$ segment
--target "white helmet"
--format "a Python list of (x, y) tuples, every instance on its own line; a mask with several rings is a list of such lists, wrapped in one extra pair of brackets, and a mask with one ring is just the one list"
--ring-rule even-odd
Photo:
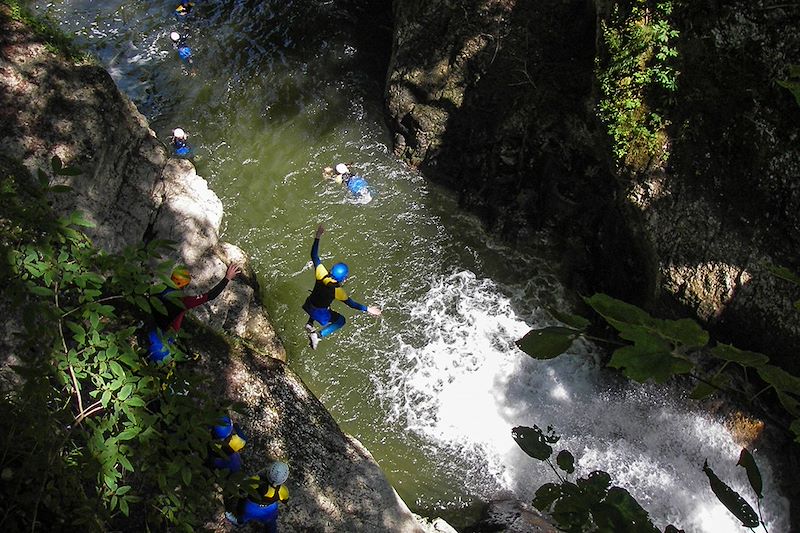
[(180, 139), (182, 139), (186, 138), (186, 134), (185, 131), (180, 128), (175, 128), (172, 133), (173, 137)]
[(344, 163), (340, 163), (335, 166), (335, 169), (338, 174), (342, 174), (349, 173), (349, 169)]
[(267, 478), (270, 484), (274, 486), (282, 485), (288, 479), (289, 471), (288, 465), (284, 462), (276, 461), (269, 466)]
[(174, 31), (170, 33), (170, 38), (173, 42), (177, 43), (180, 39), (180, 35), (178, 32)]

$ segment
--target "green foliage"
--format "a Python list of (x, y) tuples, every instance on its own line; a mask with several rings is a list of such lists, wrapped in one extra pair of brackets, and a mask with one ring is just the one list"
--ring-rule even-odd
[(790, 91), (795, 98), (797, 104), (800, 106), (800, 65), (789, 65), (789, 75), (787, 80), (775, 80), (780, 86), (785, 88)]
[(675, 91), (677, 84), (677, 73), (672, 65), (677, 53), (671, 42), (679, 36), (679, 32), (670, 25), (669, 18), (672, 12), (672, 2), (668, 0), (619, 0), (613, 4), (610, 17), (600, 22), (606, 57), (597, 60), (596, 70), (601, 92), (599, 114), (612, 138), (615, 156), (630, 165), (655, 156), (669, 157), (661, 152), (664, 142), (663, 129), (669, 124), (652, 107), (650, 95), (657, 91), (668, 94)]
[(741, 521), (743, 526), (751, 528), (759, 526), (759, 517), (755, 510), (738, 493), (717, 477), (706, 461), (703, 466), (703, 470), (707, 476), (712, 490), (718, 499), (735, 517)]
[(73, 38), (59, 29), (57, 24), (48, 18), (34, 15), (24, 3), (18, 0), (0, 0), (0, 3), (7, 5), (12, 19), (27, 25), (43, 41), (50, 52), (58, 54), (70, 60), (82, 61), (88, 58), (87, 54), (79, 49), (74, 43)]
[[(602, 294), (596, 294), (589, 298), (584, 298), (585, 302), (617, 332), (618, 338), (625, 342), (613, 351), (608, 366), (620, 370), (627, 378), (642, 382), (650, 380), (662, 383), (677, 375), (687, 374), (696, 379), (697, 384), (690, 397), (702, 400), (720, 390), (735, 392), (730, 386), (730, 374), (725, 371), (731, 363), (746, 371), (752, 369), (767, 386), (759, 394), (772, 389), (781, 404), (796, 422), (800, 419), (800, 378), (770, 364), (767, 355), (739, 349), (733, 346), (720, 343), (711, 346), (709, 333), (691, 319), (668, 320), (655, 318), (640, 308)], [(582, 317), (560, 314), (571, 325), (546, 327), (532, 330), (517, 342), (517, 346), (531, 357), (544, 360), (551, 359), (567, 351), (575, 340), (581, 337), (620, 344), (616, 339), (612, 340), (589, 336), (587, 332), (589, 321)], [(789, 428), (795, 436), (796, 442), (800, 442), (800, 424), (793, 422)], [(700, 366), (695, 361), (703, 361)]]
[(551, 427), (547, 427), (547, 433), (543, 432), (537, 425), (532, 428), (521, 426), (513, 428), (512, 433), (513, 438), (524, 452), (535, 459), (542, 460), (547, 460), (553, 452), (553, 450), (550, 444), (555, 444), (561, 438), (554, 435)]
[[(611, 485), (611, 477), (604, 471), (594, 471), (584, 478), (578, 478), (574, 483), (561, 476), (553, 466), (550, 458), (553, 452), (551, 445), (561, 440), (549, 426), (545, 434), (537, 425), (532, 428), (520, 426), (512, 429), (513, 438), (527, 454), (534, 458), (548, 463), (558, 477), (560, 483), (548, 483), (541, 486), (536, 492), (532, 504), (538, 509), (549, 514), (561, 530), (569, 532), (580, 533), (587, 531), (612, 531), (616, 533), (658, 533), (658, 529), (650, 521), (648, 514), (630, 494), (623, 488)], [(566, 450), (561, 450), (555, 458), (560, 470), (568, 474), (574, 473), (574, 457)], [(675, 532), (674, 526), (669, 526)]]
[(516, 342), (517, 346), (525, 352), (535, 356), (538, 359), (550, 359), (562, 354), (570, 347), (572, 343), (577, 337), (579, 332), (572, 328), (558, 327), (554, 326), (536, 330), (532, 330), (521, 339)]
[[(224, 478), (204, 464), (210, 441), (209, 427), (226, 407), (209, 397), (203, 378), (184, 363), (188, 356), (176, 345), (171, 362), (160, 366), (146, 364), (137, 340), (137, 323), (146, 322), (164, 284), (153, 286), (149, 265), (159, 259), (164, 243), (154, 243), (113, 256), (99, 251), (79, 229), (91, 224), (77, 213), (56, 219), (47, 207), (46, 196), (62, 190), (49, 187), (46, 173), (39, 172), (39, 182), (16, 173), (0, 181), (0, 247), (5, 278), (4, 306), (18, 313), (23, 325), (15, 352), (20, 362), (14, 368), (22, 383), (5, 391), (0, 399), (1, 468), (4, 478), (0, 497), (10, 504), (1, 519), (5, 530), (65, 530), (80, 527), (92, 531), (109, 530), (119, 520), (137, 524), (136, 529), (164, 530), (171, 525), (190, 532), (202, 523)], [(76, 175), (54, 158), (51, 171), (59, 175)], [(171, 263), (161, 263), (157, 270), (164, 275)]]
[(759, 499), (763, 499), (763, 481), (759, 470), (751, 453), (744, 447), (740, 453), (740, 457), (736, 465), (745, 468), (751, 486)]

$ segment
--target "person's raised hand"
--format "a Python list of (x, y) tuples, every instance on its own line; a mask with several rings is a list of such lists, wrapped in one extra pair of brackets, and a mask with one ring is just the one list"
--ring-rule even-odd
[(322, 224), (319, 224), (316, 231), (315, 238), (318, 239), (321, 237), (325, 230)]
[(229, 281), (236, 277), (240, 272), (240, 265), (236, 263), (231, 263), (227, 268), (225, 276)]
[(374, 316), (381, 316), (382, 312), (383, 311), (379, 308), (374, 306), (368, 306), (366, 312), (371, 315)]

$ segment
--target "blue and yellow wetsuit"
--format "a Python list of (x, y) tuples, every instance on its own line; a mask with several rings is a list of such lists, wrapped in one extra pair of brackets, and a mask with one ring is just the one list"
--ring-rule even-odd
[(252, 494), (240, 500), (236, 510), (236, 517), (241, 525), (250, 522), (257, 522), (266, 526), (266, 531), (270, 533), (277, 533), (278, 503), (286, 502), (289, 497), (289, 491), (284, 485), (274, 486), (265, 481), (261, 481), (259, 476), (254, 476), (251, 480), (251, 488)]
[(328, 336), (342, 327), (345, 323), (345, 318), (340, 314), (331, 310), (330, 306), (334, 300), (339, 300), (354, 309), (366, 312), (368, 307), (351, 299), (341, 287), (341, 284), (331, 277), (326, 267), (322, 264), (318, 254), (319, 246), (319, 241), (317, 237), (312, 245), (311, 254), (312, 261), (315, 267), (315, 284), (311, 294), (306, 300), (302, 307), (310, 317), (308, 323), (312, 325), (315, 320), (323, 327), (318, 333), (320, 339)]

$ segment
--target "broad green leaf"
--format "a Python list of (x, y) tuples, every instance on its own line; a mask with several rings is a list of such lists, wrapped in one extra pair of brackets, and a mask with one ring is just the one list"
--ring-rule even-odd
[(721, 480), (716, 475), (705, 461), (703, 469), (707, 476), (712, 490), (718, 499), (735, 517), (741, 521), (743, 526), (753, 528), (759, 526), (759, 519), (757, 514), (750, 504), (743, 499), (740, 495)]
[(560, 486), (553, 483), (547, 483), (537, 488), (532, 504), (536, 509), (546, 512), (555, 501), (562, 495)]
[(119, 441), (130, 440), (136, 436), (141, 432), (140, 428), (136, 426), (133, 426), (126, 429), (120, 433), (117, 437)]
[[(124, 469), (130, 472), (134, 472), (134, 469), (128, 458), (124, 455), (119, 455), (118, 459), (120, 463)], [(119, 494), (123, 494), (129, 490), (130, 488), (121, 487), (117, 492)], [(123, 489), (125, 489), (124, 491), (123, 493)]]
[(590, 500), (598, 502), (605, 497), (611, 484), (611, 479), (609, 474), (603, 471), (593, 471), (585, 478), (581, 478), (577, 480), (577, 485), (580, 489), (581, 494)]
[(137, 396), (132, 396), (127, 400), (126, 404), (132, 407), (144, 407), (145, 405), (145, 401), (141, 398)]
[(120, 510), (125, 516), (129, 516), (129, 508), (128, 503), (126, 499), (120, 499), (119, 504)]
[(69, 221), (72, 225), (91, 228), (95, 227), (94, 223), (84, 218), (82, 213), (78, 211), (75, 211), (71, 213)]
[(592, 512), (596, 523), (601, 530), (605, 527), (616, 533), (660, 533), (650, 520), (648, 514), (634, 498), (630, 495), (628, 491), (620, 487), (615, 486), (610, 488), (602, 506), (598, 506), (598, 512)]
[(556, 462), (559, 467), (562, 470), (568, 473), (574, 473), (575, 469), (574, 464), (574, 457), (570, 452), (566, 450), (561, 450), (558, 454), (556, 458)]
[(523, 451), (530, 456), (536, 459), (543, 461), (548, 459), (552, 453), (553, 449), (550, 445), (555, 443), (561, 438), (553, 435), (551, 430), (548, 434), (543, 433), (539, 427), (535, 425), (533, 428), (522, 426), (517, 426), (512, 429), (512, 436)]
[(192, 476), (192, 472), (190, 468), (188, 467), (184, 467), (181, 471), (181, 477), (183, 481), (185, 486), (189, 486), (191, 484)]
[(558, 327), (554, 326), (530, 331), (521, 339), (516, 342), (517, 346), (525, 353), (537, 359), (551, 359), (560, 355), (569, 349), (577, 335), (576, 331), (570, 328)]
[(139, 308), (147, 313), (151, 313), (151, 308), (149, 303), (147, 299), (140, 295), (135, 295), (134, 299)]
[(110, 361), (108, 364), (115, 376), (120, 377), (124, 377), (125, 375), (124, 371), (121, 366), (120, 364), (115, 361)]
[(50, 297), (54, 295), (53, 290), (49, 288), (40, 286), (30, 286), (30, 292), (39, 296)]
[(598, 293), (590, 297), (584, 299), (595, 311), (606, 319), (610, 324), (616, 328), (618, 324), (628, 324), (648, 326), (652, 326), (653, 320), (651, 316), (646, 312), (638, 307), (616, 299), (602, 293)]
[(130, 395), (133, 387), (130, 383), (123, 386), (118, 393), (118, 399), (123, 401), (129, 397)]
[(736, 466), (741, 466), (746, 469), (747, 476), (751, 486), (759, 499), (763, 499), (763, 484), (761, 475), (757, 465), (751, 453), (745, 448), (743, 448)]
[(800, 417), (800, 402), (793, 397), (788, 394), (778, 391), (777, 395), (780, 402), (787, 411), (790, 414), (795, 417)]
[(151, 296), (149, 300), (150, 305), (159, 313), (163, 315), (167, 315), (168, 313), (166, 308), (160, 298), (156, 296)]
[(548, 307), (548, 310), (554, 318), (572, 328), (583, 331), (590, 325), (590, 321), (582, 316), (560, 311), (553, 308)]
[(59, 156), (55, 155), (51, 158), (51, 168), (53, 172), (57, 173), (61, 169), (63, 165), (61, 160)]
[(721, 344), (717, 344), (711, 351), (712, 355), (723, 360), (737, 363), (743, 366), (757, 368), (765, 365), (770, 361), (767, 356), (760, 353), (741, 350), (731, 345)]
[(771, 365), (765, 365), (757, 368), (757, 372), (762, 379), (779, 391), (800, 395), (800, 379), (778, 367)]
[(709, 340), (709, 334), (693, 320), (687, 318), (678, 320), (655, 320), (655, 331), (667, 339), (675, 340), (678, 344), (688, 348), (695, 348), (705, 346)]
[(102, 395), (101, 398), (101, 405), (105, 408), (108, 404), (111, 398), (111, 393), (109, 390), (105, 390)]
[(627, 346), (616, 350), (613, 354), (608, 366), (621, 369), (626, 376), (636, 381), (644, 382), (650, 379), (660, 383), (666, 382), (669, 378), (676, 374), (682, 374), (690, 372), (694, 365), (686, 360), (672, 356), (670, 344), (654, 335), (641, 334), (636, 339), (636, 343), (632, 346)]

